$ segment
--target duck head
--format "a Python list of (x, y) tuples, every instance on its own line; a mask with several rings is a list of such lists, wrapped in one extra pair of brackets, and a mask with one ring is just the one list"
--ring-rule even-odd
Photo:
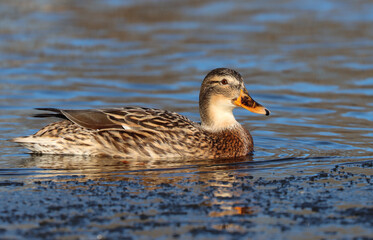
[(202, 127), (208, 130), (217, 131), (237, 126), (238, 123), (233, 116), (233, 109), (237, 107), (241, 107), (255, 113), (269, 115), (270, 111), (251, 98), (244, 84), (242, 76), (237, 71), (226, 68), (218, 68), (209, 72), (203, 80), (199, 97), (199, 103)]

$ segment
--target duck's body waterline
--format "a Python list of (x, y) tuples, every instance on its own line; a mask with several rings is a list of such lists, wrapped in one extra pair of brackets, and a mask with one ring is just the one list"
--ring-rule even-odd
[(242, 107), (252, 111), (268, 115), (269, 111), (250, 98), (243, 84), (241, 76), (235, 71), (228, 69), (215, 69), (208, 74), (201, 85), (200, 102), (201, 124), (194, 122), (183, 116), (176, 113), (163, 110), (137, 107), (130, 107), (111, 109), (75, 110), (41, 109), (55, 112), (51, 114), (39, 114), (40, 117), (46, 117), (55, 116), (66, 120), (50, 124), (43, 128), (33, 135), (14, 139), (14, 141), (37, 153), (54, 154), (99, 155), (126, 158), (154, 159), (163, 158), (224, 158), (244, 156), (253, 151), (253, 142), (250, 133), (235, 120), (232, 111), (236, 106), (240, 106), (243, 96), (253, 101), (251, 107), (247, 104)]

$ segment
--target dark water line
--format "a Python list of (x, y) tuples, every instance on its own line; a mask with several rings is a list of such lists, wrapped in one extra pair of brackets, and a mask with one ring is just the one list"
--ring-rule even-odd
[[(116, 172), (117, 174), (124, 173), (130, 173), (153, 172), (167, 172), (174, 171), (187, 170), (205, 168), (228, 167), (246, 166), (248, 167), (261, 166), (265, 166), (261, 168), (254, 168), (251, 170), (260, 170), (273, 168), (277, 168), (279, 167), (272, 166), (264, 168), (266, 165), (270, 165), (274, 163), (278, 164), (282, 163), (286, 163), (288, 162), (292, 164), (295, 162), (302, 162), (310, 160), (333, 159), (340, 158), (338, 159), (342, 159), (346, 157), (325, 156), (327, 157), (303, 157), (287, 158), (275, 159), (264, 161), (252, 162), (254, 161), (246, 161), (231, 163), (208, 164), (194, 165), (189, 165), (182, 167), (165, 168), (145, 169), (141, 169), (124, 171), (120, 171)], [(103, 173), (111, 173), (109, 172), (100, 172)], [(198, 171), (198, 173), (202, 173), (202, 171)], [(240, 170), (238, 168), (234, 170)], [(212, 172), (217, 170), (212, 170)], [(247, 170), (246, 168), (243, 170)]]
[(371, 156), (370, 159), (368, 159), (361, 161), (345, 162), (346, 163), (336, 164), (339, 165), (344, 165), (359, 164), (365, 164), (369, 163), (373, 164), (373, 156)]

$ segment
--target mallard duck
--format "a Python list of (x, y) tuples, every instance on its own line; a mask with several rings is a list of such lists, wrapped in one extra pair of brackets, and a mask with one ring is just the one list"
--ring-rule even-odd
[(252, 99), (249, 95), (244, 84), (242, 76), (235, 70), (224, 68), (219, 68), (211, 71), (207, 74), (202, 83), (199, 97), (200, 123), (194, 122), (177, 113), (164, 110), (139, 107), (129, 107), (106, 109), (74, 110), (63, 110), (52, 108), (38, 108), (38, 110), (46, 110), (53, 113), (45, 113), (34, 115), (38, 117), (57, 117), (65, 120), (49, 124), (31, 136), (15, 138), (13, 141), (21, 144), (35, 153), (106, 156), (136, 159), (192, 158), (203, 158), (207, 159), (220, 158), (227, 158), (245, 156), (253, 151), (253, 140), (249, 131), (236, 121), (232, 111), (236, 107), (241, 107), (255, 113), (269, 115), (270, 111)]

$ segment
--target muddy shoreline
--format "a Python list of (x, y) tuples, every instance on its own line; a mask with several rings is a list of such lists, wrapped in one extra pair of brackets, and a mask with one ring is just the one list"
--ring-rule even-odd
[(298, 170), (288, 176), (274, 172), (265, 177), (258, 171), (229, 171), (227, 180), (205, 180), (196, 181), (194, 173), (181, 179), (173, 181), (173, 177), (162, 176), (153, 185), (149, 180), (151, 176), (118, 176), (116, 180), (99, 179), (95, 180), (87, 180), (84, 175), (67, 175), (48, 180), (0, 181), (1, 194), (0, 203), (0, 239), (33, 239), (38, 238), (61, 239), (145, 239), (159, 238), (204, 239), (223, 238), (228, 239), (247, 238), (266, 239), (270, 238), (283, 239), (301, 238), (306, 239), (324, 238), (341, 239), (373, 239), (373, 160), (364, 162), (327, 166), (321, 171), (310, 174)]

